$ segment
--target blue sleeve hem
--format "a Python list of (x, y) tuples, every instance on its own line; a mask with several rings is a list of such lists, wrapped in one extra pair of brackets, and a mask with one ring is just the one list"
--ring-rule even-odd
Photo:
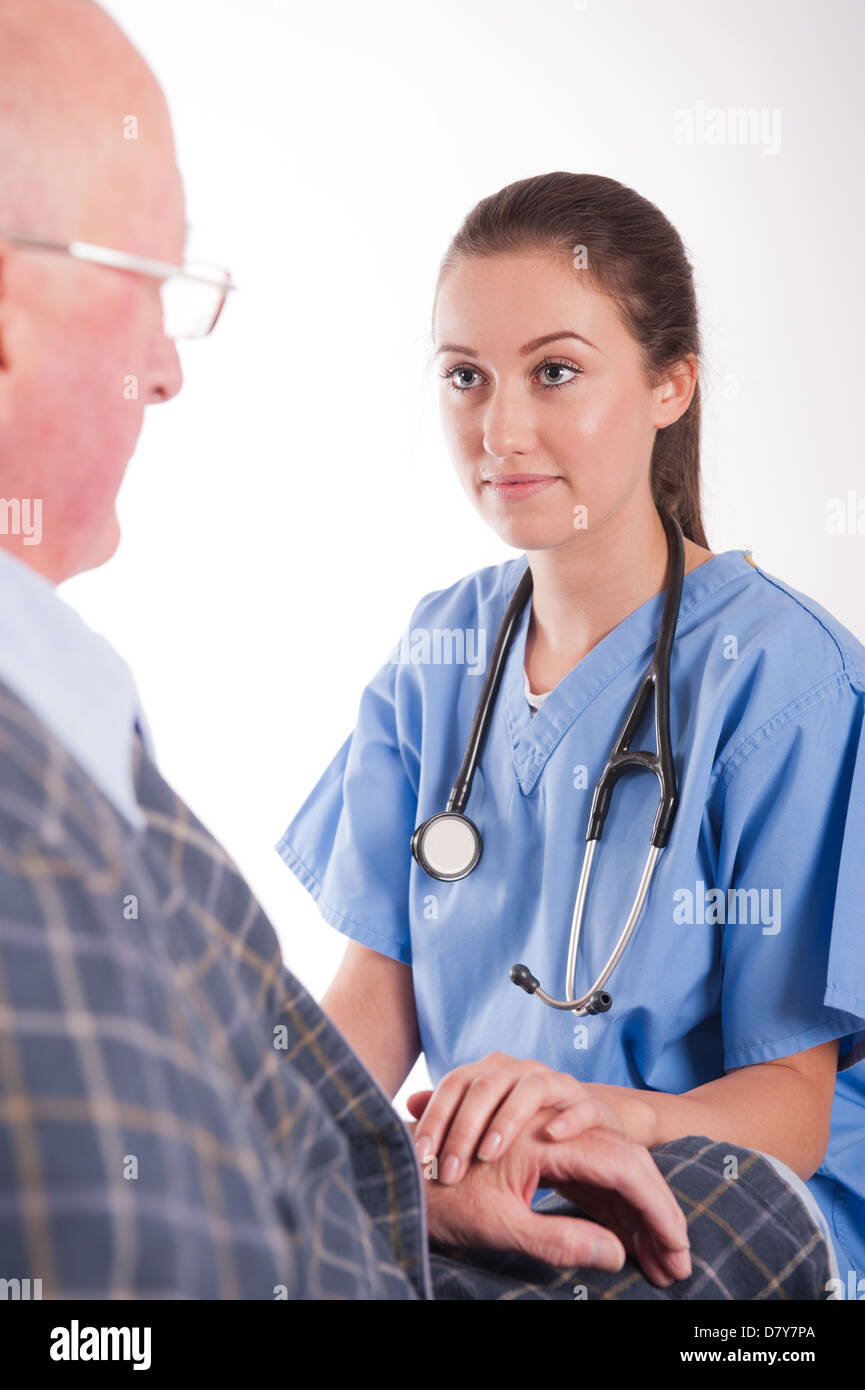
[(829, 983), (827, 987), (824, 1002), (833, 1004), (843, 1011), (857, 1016), (865, 1022), (865, 998), (856, 994), (847, 987)]
[(725, 1070), (777, 1059), (803, 1051), (835, 1038), (846, 1036), (857, 1031), (855, 1020), (848, 1014), (838, 1013), (814, 1027), (775, 1041), (767, 1041), (725, 1049), (724, 1056)]
[(323, 898), (323, 885), (289, 844), (284, 835), (275, 847), (279, 855), (314, 899), (322, 916), (330, 925), (343, 934), (378, 952), (407, 965), (411, 966), (411, 952), (405, 945), (372, 930), (340, 912)]

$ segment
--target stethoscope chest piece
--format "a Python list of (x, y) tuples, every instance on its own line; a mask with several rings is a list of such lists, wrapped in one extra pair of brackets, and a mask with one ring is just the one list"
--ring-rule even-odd
[(432, 877), (445, 881), (453, 881), (463, 878), (473, 870), (481, 856), (482, 844), (480, 833), (472, 821), (460, 812), (444, 811), (433, 816), (417, 827), (412, 836), (411, 851), (418, 864)]

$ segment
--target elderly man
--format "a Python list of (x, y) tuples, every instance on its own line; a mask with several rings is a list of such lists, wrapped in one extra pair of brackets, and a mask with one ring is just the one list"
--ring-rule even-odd
[[(543, 1137), (544, 1111), (499, 1163), (474, 1163), (461, 1183), (447, 1187), (419, 1169), (408, 1129), (344, 1039), (281, 961), (275, 933), (228, 856), (168, 785), (154, 763), (131, 677), (122, 662), (57, 596), (53, 586), (110, 558), (119, 540), (114, 501), (147, 405), (170, 399), (182, 386), (173, 333), (210, 331), (226, 297), (227, 278), (194, 281), (183, 269), (184, 200), (165, 103), (153, 76), (113, 22), (91, 0), (0, 0), (0, 482), (6, 523), (0, 541), (0, 1279), (40, 1281), (44, 1297), (335, 1297), (572, 1298), (575, 1284), (587, 1297), (820, 1298), (831, 1269), (823, 1237), (795, 1194), (761, 1155), (694, 1136), (650, 1153), (606, 1127), (558, 1145)], [(531, 1208), (539, 1184), (562, 1195)]]

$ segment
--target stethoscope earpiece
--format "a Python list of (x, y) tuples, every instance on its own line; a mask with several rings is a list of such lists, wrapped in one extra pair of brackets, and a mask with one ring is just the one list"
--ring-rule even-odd
[(509, 976), (512, 982), (520, 987), (527, 993), (531, 995), (539, 988), (539, 981), (533, 976), (528, 968), (525, 964), (516, 964), (509, 970)]
[(589, 1014), (596, 1014), (605, 1012), (610, 1009), (612, 1002), (612, 996), (606, 991), (596, 991), (592, 996), (586, 1010)]

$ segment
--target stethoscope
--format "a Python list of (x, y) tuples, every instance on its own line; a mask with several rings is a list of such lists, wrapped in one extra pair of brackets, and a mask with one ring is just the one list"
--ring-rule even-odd
[[(679, 804), (670, 732), (670, 663), (684, 576), (684, 541), (678, 522), (671, 517), (663, 519), (669, 547), (668, 585), (660, 630), (653, 657), (594, 792), (583, 860), (572, 919), (566, 974), (566, 997), (563, 1001), (547, 994), (525, 964), (513, 965), (510, 980), (555, 1009), (594, 1014), (609, 1011), (613, 997), (603, 988), (629, 942), (646, 898), (660, 853), (667, 844)], [(654, 822), (649, 853), (631, 911), (612, 954), (591, 989), (578, 1000), (574, 994), (576, 961), (590, 873), (616, 781), (629, 768), (649, 770), (659, 778), (661, 795)], [(481, 857), (482, 839), (476, 825), (464, 814), (475, 771), (489, 726), (507, 655), (522, 613), (532, 591), (531, 569), (527, 567), (510, 601), (498, 633), (459, 771), (444, 812), (435, 814), (414, 830), (410, 848), (417, 863), (432, 877), (448, 882), (460, 879), (472, 872)], [(658, 753), (629, 748), (652, 688), (655, 695), (655, 730)]]

